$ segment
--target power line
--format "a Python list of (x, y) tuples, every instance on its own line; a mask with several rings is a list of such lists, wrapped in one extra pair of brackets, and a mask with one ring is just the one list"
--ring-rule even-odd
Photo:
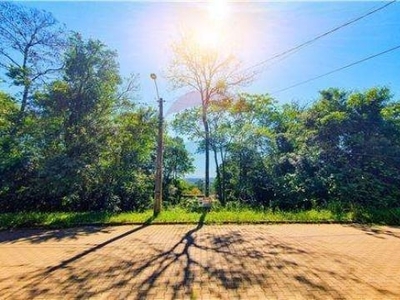
[(385, 54), (396, 50), (400, 48), (400, 45), (391, 48), (384, 51), (370, 56), (360, 60), (344, 66), (334, 70), (315, 77), (309, 79), (292, 85), (288, 87), (272, 92), (271, 95), (279, 93), (307, 83), (329, 75), (338, 72), (342, 70), (353, 66), (369, 60), (374, 58)]
[(396, 2), (398, 0), (393, 0), (381, 6), (362, 15), (356, 18), (346, 22), (330, 30), (311, 39), (299, 45), (277, 54), (269, 58), (251, 66), (244, 69), (243, 72), (247, 71), (254, 68), (258, 67), (266, 63), (278, 58), (286, 55), (286, 57), (296, 52), (301, 48), (309, 45), (324, 37), (345, 27), (363, 19), (379, 11)]

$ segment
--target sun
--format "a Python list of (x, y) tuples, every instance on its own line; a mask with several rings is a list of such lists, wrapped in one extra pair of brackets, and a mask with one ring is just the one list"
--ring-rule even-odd
[(228, 22), (227, 18), (230, 12), (229, 9), (229, 5), (228, 1), (224, 0), (209, 0), (206, 5), (208, 18), (202, 22), (196, 23), (192, 30), (193, 33), (194, 41), (201, 51), (208, 52), (214, 52), (221, 48), (224, 43), (227, 39), (227, 30), (229, 22)]
[(209, 0), (207, 5), (210, 21), (210, 22), (199, 25), (196, 31), (196, 35), (197, 43), (205, 50), (215, 50), (221, 45), (224, 34), (223, 34), (226, 23), (226, 19), (229, 13), (228, 1), (224, 0)]

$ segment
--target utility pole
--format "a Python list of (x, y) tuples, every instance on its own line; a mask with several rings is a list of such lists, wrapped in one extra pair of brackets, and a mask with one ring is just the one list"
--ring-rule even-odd
[(163, 99), (159, 97), (158, 87), (156, 82), (157, 76), (153, 72), (150, 76), (154, 81), (156, 91), (159, 105), (158, 131), (157, 144), (156, 164), (155, 185), (155, 195), (154, 200), (153, 215), (156, 216), (160, 213), (162, 205), (162, 192), (163, 158), (163, 103)]

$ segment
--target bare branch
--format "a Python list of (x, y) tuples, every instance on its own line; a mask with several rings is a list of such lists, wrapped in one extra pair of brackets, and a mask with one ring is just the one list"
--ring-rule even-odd
[[(30, 91), (35, 81), (41, 82), (51, 73), (59, 71), (60, 67), (54, 67), (62, 64), (59, 61), (60, 53), (65, 47), (65, 38), (63, 26), (59, 25), (52, 15), (49, 13), (35, 9), (30, 9), (11, 2), (0, 2), (0, 61), (0, 67), (5, 70), (10, 74), (16, 73), (10, 72), (13, 68), (18, 68), (22, 71), (19, 75), (23, 76), (18, 81), (18, 86), (22, 83), (24, 92), (21, 101), (21, 110), (24, 110), (27, 105)], [(15, 81), (14, 75), (10, 76), (11, 81)], [(12, 62), (8, 65), (5, 61)]]
[(132, 74), (127, 78), (125, 78), (125, 86), (119, 92), (117, 95), (117, 100), (121, 100), (124, 98), (128, 98), (129, 96), (132, 92), (136, 92), (139, 88), (139, 86), (137, 82), (139, 77), (139, 75), (137, 74)]

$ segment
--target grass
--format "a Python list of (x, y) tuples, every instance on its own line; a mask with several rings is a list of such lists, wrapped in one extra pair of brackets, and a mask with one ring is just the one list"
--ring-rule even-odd
[[(189, 212), (181, 208), (170, 208), (161, 212), (158, 216), (154, 218), (150, 210), (143, 212), (108, 213), (104, 212), (53, 212), (51, 213), (39, 212), (4, 213), (0, 215), (0, 229), (45, 227), (48, 228), (62, 228), (86, 225), (98, 225), (143, 224), (148, 223), (157, 224), (198, 223), (203, 212)], [(204, 224), (214, 224), (235, 223), (239, 224), (293, 222), (321, 223), (324, 222), (353, 222), (351, 213), (337, 218), (332, 212), (325, 210), (316, 210), (292, 212), (275, 211), (277, 212), (256, 210), (241, 208), (239, 209), (221, 209), (217, 211), (210, 211), (204, 217)]]
[(157, 217), (153, 217), (152, 211), (138, 212), (109, 213), (105, 212), (54, 212), (50, 213), (38, 212), (4, 213), (0, 215), (0, 229), (45, 227), (46, 228), (62, 228), (89, 225), (151, 224), (193, 224), (198, 223), (200, 219), (206, 224), (227, 224), (231, 223), (240, 224), (281, 223), (361, 223), (395, 225), (400, 225), (400, 208), (388, 210), (366, 210), (342, 213), (335, 213), (329, 210), (286, 211), (256, 210), (244, 207), (232, 208), (221, 208), (209, 211), (206, 215), (201, 210), (194, 212), (178, 207), (174, 207), (163, 210)]
[(53, 212), (49, 213), (43, 212), (32, 212), (10, 213), (6, 213), (0, 214), (0, 229), (15, 228), (39, 227), (54, 228), (63, 228), (89, 224), (94, 225), (111, 225), (129, 223), (138, 223), (142, 224), (147, 222), (151, 218), (152, 214), (151, 210), (143, 213), (123, 213), (115, 214), (104, 212)]
[(365, 223), (385, 225), (400, 225), (400, 208), (396, 208), (392, 209), (379, 210), (375, 209), (367, 209), (356, 211), (354, 214), (354, 220), (359, 223)]

